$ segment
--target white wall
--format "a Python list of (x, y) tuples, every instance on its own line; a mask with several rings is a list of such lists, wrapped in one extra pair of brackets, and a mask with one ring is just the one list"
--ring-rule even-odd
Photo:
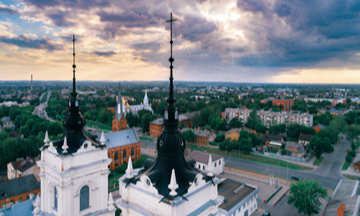
[[(213, 162), (214, 167), (213, 174), (218, 175), (222, 173), (223, 173), (224, 167), (224, 165), (225, 163), (223, 158), (218, 159), (220, 160), (214, 161)], [(207, 173), (207, 164), (202, 163), (198, 162), (195, 162), (197, 163), (193, 166), (196, 168), (200, 170), (202, 171), (200, 172)], [(200, 169), (199, 167), (200, 165)]]

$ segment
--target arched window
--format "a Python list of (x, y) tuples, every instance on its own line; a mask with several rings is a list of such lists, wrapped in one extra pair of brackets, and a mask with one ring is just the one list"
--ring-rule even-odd
[(107, 152), (108, 158), (110, 158), (110, 154), (108, 153)]
[(123, 158), (124, 158), (128, 157), (126, 156), (127, 154), (126, 153), (126, 149), (124, 149), (123, 152)]
[(58, 188), (54, 187), (54, 209), (57, 210), (58, 206), (57, 190), (57, 189)]
[(134, 147), (132, 147), (131, 150), (131, 156), (135, 155), (134, 154)]
[(117, 150), (115, 153), (115, 160), (118, 160), (119, 158), (119, 154)]
[(81, 211), (85, 209), (89, 208), (89, 187), (87, 186), (83, 186), (80, 191), (80, 211)]

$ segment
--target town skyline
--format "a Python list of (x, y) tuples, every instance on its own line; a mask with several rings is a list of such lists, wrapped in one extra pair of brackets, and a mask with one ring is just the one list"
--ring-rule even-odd
[(121, 2), (103, 1), (99, 3), (95, 1), (80, 1), (76, 2), (58, 1), (47, 3), (29, 0), (0, 1), (0, 59), (3, 63), (0, 80), (27, 80), (31, 73), (38, 80), (68, 80), (71, 75), (71, 38), (73, 33), (79, 39), (77, 43), (77, 80), (102, 80), (155, 81), (168, 79), (169, 35), (167, 21), (170, 11), (178, 21), (174, 25), (174, 79), (180, 81), (227, 81), (251, 83), (325, 83), (353, 84), (360, 82), (358, 62), (359, 58), (359, 32), (355, 29), (360, 17), (356, 16), (358, 6), (353, 2), (336, 1), (329, 3), (318, 1), (307, 5), (300, 2), (237, 1), (229, 0), (220, 2), (214, 1), (186, 1), (182, 3), (167, 1)]

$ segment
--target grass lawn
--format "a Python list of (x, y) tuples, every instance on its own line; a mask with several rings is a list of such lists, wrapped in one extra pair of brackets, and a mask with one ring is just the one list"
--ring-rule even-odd
[(352, 180), (360, 180), (360, 177), (358, 176), (344, 175), (343, 176), (345, 177)]
[(345, 162), (344, 163), (342, 167), (342, 171), (346, 171), (347, 170), (351, 163)]
[[(241, 152), (240, 154), (240, 158), (243, 159), (261, 163), (274, 165), (286, 168), (288, 164), (290, 169), (299, 170), (312, 170), (312, 168), (299, 165), (295, 164), (289, 163), (280, 159), (270, 158), (263, 156), (251, 154), (245, 154)], [(225, 155), (225, 152), (218, 149), (213, 148), (205, 146), (200, 146), (200, 148), (196, 145), (187, 145), (188, 150), (189, 149), (198, 150), (207, 150), (207, 152), (215, 154), (224, 155)], [(231, 155), (231, 157), (239, 158), (239, 154), (238, 150), (233, 152), (227, 152), (226, 155)]]
[(155, 142), (153, 138), (143, 137), (139, 136), (139, 139), (142, 140), (151, 142)]
[(321, 158), (317, 158), (313, 163), (313, 165), (318, 166), (320, 165), (324, 158), (325, 157), (319, 157)]
[(88, 127), (92, 127), (94, 126), (101, 130), (107, 131), (111, 131), (112, 129), (112, 127), (107, 125), (100, 124), (98, 125), (97, 123), (91, 122), (87, 122), (86, 126)]

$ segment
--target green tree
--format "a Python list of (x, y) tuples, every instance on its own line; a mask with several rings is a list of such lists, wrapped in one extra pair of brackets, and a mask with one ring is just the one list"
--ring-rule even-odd
[(225, 135), (223, 133), (219, 133), (215, 139), (215, 142), (221, 142), (225, 140)]
[(195, 135), (193, 131), (191, 130), (186, 130), (183, 134), (184, 139), (189, 142), (194, 142), (195, 140)]
[(320, 209), (319, 207), (321, 206), (320, 198), (325, 199), (328, 195), (327, 190), (320, 185), (319, 182), (315, 182), (311, 180), (304, 180), (296, 183), (296, 184), (292, 183), (290, 186), (290, 194), (287, 202), (297, 208), (298, 212), (298, 213), (302, 213), (309, 216), (316, 214), (318, 214)]
[(229, 127), (232, 128), (241, 128), (242, 126), (242, 125), (241, 121), (237, 118), (232, 118), (229, 123)]
[(309, 144), (309, 149), (314, 150), (316, 158), (320, 158), (323, 152), (324, 153), (331, 153), (334, 151), (334, 147), (332, 146), (331, 141), (328, 137), (322, 138), (316, 135), (317, 136), (312, 137)]
[(144, 113), (146, 114), (142, 115), (141, 119), (141, 123), (142, 131), (143, 133), (148, 132), (149, 132), (149, 129), (150, 123), (153, 119), (154, 121), (154, 116), (150, 113)]
[(255, 129), (256, 125), (260, 124), (260, 118), (257, 114), (256, 110), (254, 108), (249, 114), (249, 115), (247, 119), (246, 126), (252, 129)]
[(360, 129), (360, 125), (352, 124), (353, 125), (349, 125), (345, 127), (344, 132), (346, 135), (346, 139), (350, 142), (354, 142), (354, 141), (358, 142), (359, 141)]
[(272, 134), (276, 135), (282, 133), (286, 132), (286, 124), (277, 124), (279, 125), (274, 125), (269, 127), (269, 133)]
[(246, 154), (250, 154), (250, 153), (252, 150), (252, 142), (250, 138), (246, 138), (248, 139), (242, 139), (240, 143), (240, 149)]
[(199, 113), (196, 113), (193, 118), (192, 121), (194, 127), (202, 126), (203, 124), (202, 118), (201, 117)]
[(228, 138), (226, 139), (219, 144), (219, 149), (223, 151), (228, 150), (226, 151), (231, 151), (232, 149), (232, 143), (230, 138)]
[(346, 121), (344, 120), (345, 119), (339, 116), (335, 116), (331, 121), (329, 125), (330, 128), (334, 129), (337, 133), (342, 132), (346, 125)]
[(268, 128), (265, 126), (261, 124), (259, 124), (255, 126), (255, 131), (259, 134), (265, 134), (267, 132)]
[(317, 114), (317, 108), (314, 106), (312, 106), (308, 108), (309, 114)]

